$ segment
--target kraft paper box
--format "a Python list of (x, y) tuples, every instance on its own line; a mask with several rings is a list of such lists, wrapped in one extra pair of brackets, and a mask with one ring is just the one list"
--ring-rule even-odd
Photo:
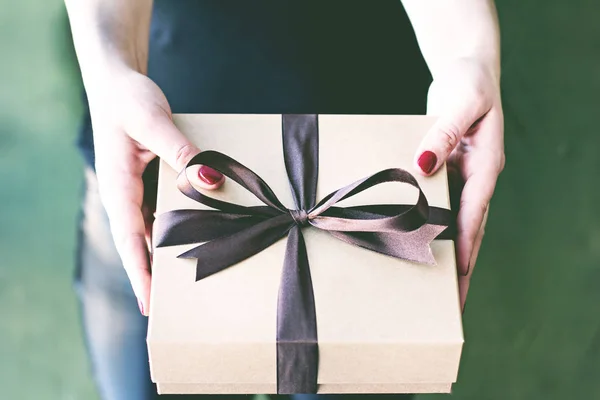
[[(318, 393), (422, 393), (449, 392), (457, 376), (463, 341), (453, 241), (435, 239), (430, 246), (437, 265), (425, 265), (388, 256), (346, 243), (319, 229), (309, 227), (302, 230), (306, 245), (314, 294), (318, 343)], [(148, 338), (151, 373), (160, 393), (277, 393), (277, 310), (280, 281), (286, 250), (286, 236), (255, 255), (196, 282), (196, 260), (176, 257), (196, 244), (154, 248), (153, 275)], [(318, 168), (317, 203), (329, 193), (376, 172), (389, 168), (403, 168), (414, 175), (432, 207), (450, 208), (445, 167), (431, 177), (422, 177), (413, 170), (413, 155), (421, 139), (435, 120), (430, 116), (380, 116), (318, 115)], [(177, 127), (203, 150), (215, 150), (230, 156), (255, 172), (271, 187), (279, 200), (289, 209), (295, 208), (283, 155), (281, 115), (190, 115), (174, 115)], [(340, 203), (342, 207), (373, 204), (416, 204), (418, 191), (406, 184), (386, 183), (371, 188)], [(160, 167), (157, 207), (157, 215), (174, 209), (210, 209), (184, 196), (176, 187), (177, 173), (163, 162)], [(205, 193), (218, 199), (246, 206), (265, 205), (229, 178), (220, 190)]]

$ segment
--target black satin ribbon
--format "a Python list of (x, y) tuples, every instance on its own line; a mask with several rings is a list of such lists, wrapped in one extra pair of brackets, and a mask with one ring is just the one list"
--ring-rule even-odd
[[(381, 171), (335, 191), (316, 204), (316, 193), (318, 174), (318, 115), (283, 115), (282, 122), (284, 160), (296, 208), (290, 211), (281, 203), (267, 184), (252, 171), (228, 156), (215, 151), (204, 151), (193, 158), (186, 167), (201, 164), (209, 166), (241, 185), (266, 205), (247, 207), (212, 198), (194, 189), (186, 176), (186, 168), (177, 177), (178, 188), (188, 197), (215, 210), (175, 210), (159, 215), (154, 225), (155, 242), (157, 247), (197, 243), (203, 243), (183, 253), (178, 257), (197, 259), (196, 280), (205, 278), (260, 252), (287, 235), (288, 239), (279, 291), (277, 315), (277, 392), (281, 394), (317, 393), (318, 352), (315, 302), (306, 247), (301, 229), (309, 225), (327, 231), (333, 236), (348, 243), (391, 256), (411, 261), (428, 264), (435, 264), (429, 245), (434, 238), (447, 238), (452, 219), (450, 210), (429, 206), (426, 198), (414, 177), (407, 171), (396, 168)], [(415, 205), (384, 204), (349, 207), (334, 206), (339, 202), (374, 186), (386, 182), (406, 183), (418, 189), (419, 197)]]

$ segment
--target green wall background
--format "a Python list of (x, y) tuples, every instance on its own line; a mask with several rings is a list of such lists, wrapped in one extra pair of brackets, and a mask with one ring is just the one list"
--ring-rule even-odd
[[(505, 112), (507, 166), (501, 177), (492, 205), (487, 234), (473, 281), (465, 317), (466, 344), (459, 380), (451, 397), (462, 400), (499, 399), (600, 399), (600, 189), (597, 175), (600, 171), (598, 116), (600, 112), (600, 5), (593, 1), (498, 0), (503, 44), (503, 91)], [(64, 8), (61, 0), (0, 1), (0, 399), (97, 399), (85, 357), (71, 281), (82, 162), (73, 144), (81, 108), (79, 103), (80, 81), (70, 42)], [(440, 394), (420, 398), (442, 399)]]

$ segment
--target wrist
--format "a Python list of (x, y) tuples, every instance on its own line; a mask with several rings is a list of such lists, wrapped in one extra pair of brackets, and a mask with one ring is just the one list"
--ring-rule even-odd
[(492, 81), (499, 87), (501, 74), (500, 61), (498, 56), (494, 55), (489, 55), (485, 54), (483, 55), (467, 58), (467, 62), (471, 63), (484, 72), (488, 79)]
[(120, 123), (127, 115), (137, 115), (145, 106), (147, 99), (153, 97), (146, 88), (148, 78), (144, 75), (124, 64), (116, 63), (98, 70), (84, 83), (89, 106), (93, 118)]
[(112, 59), (99, 60), (90, 68), (81, 67), (83, 82), (90, 104), (96, 103), (96, 99), (118, 96), (118, 92), (122, 91), (126, 86), (124, 84), (132, 74), (138, 74), (138, 71), (119, 58), (110, 58)]
[(483, 80), (494, 85), (499, 89), (500, 83), (500, 64), (498, 59), (493, 57), (486, 57), (476, 56), (474, 57), (469, 56), (465, 57), (459, 57), (447, 60), (445, 63), (432, 70), (433, 81), (445, 79), (452, 79), (452, 76), (458, 73), (462, 75), (466, 74), (477, 78), (477, 80)]

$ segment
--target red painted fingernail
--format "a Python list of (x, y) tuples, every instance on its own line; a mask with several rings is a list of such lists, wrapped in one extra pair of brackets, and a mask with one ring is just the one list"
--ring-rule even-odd
[(207, 166), (201, 166), (199, 170), (199, 177), (205, 182), (211, 185), (213, 185), (219, 182), (223, 177), (223, 175), (219, 172)]
[(138, 302), (138, 306), (141, 314), (144, 315), (145, 315), (144, 312), (144, 308), (142, 303), (139, 299)]
[(426, 151), (422, 153), (417, 162), (422, 171), (428, 174), (431, 172), (437, 163), (437, 157), (434, 152), (428, 151)]

